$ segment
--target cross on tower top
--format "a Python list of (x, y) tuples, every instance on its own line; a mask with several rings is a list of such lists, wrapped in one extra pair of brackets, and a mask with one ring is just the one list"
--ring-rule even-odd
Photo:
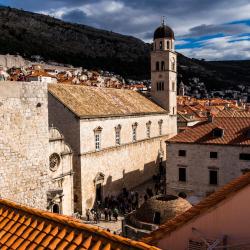
[(163, 27), (165, 24), (165, 16), (162, 16), (161, 19), (161, 23)]

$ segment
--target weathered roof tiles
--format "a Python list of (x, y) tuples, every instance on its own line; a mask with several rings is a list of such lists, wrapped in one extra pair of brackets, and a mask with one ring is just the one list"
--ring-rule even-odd
[(81, 118), (88, 117), (122, 116), (133, 115), (149, 114), (156, 113), (167, 113), (165, 110), (152, 101), (137, 92), (131, 90), (110, 88), (91, 87), (85, 86), (80, 86), (64, 84), (56, 84), (52, 85), (49, 85), (49, 93), (57, 99), (68, 108), (76, 115)]
[(127, 250), (131, 249), (140, 250), (157, 250), (158, 248), (150, 246), (142, 242), (135, 241), (112, 234), (100, 228), (84, 224), (77, 220), (70, 217), (52, 213), (17, 204), (8, 200), (0, 199), (0, 246), (1, 250), (10, 249), (8, 250), (39, 249), (73, 250), (77, 249), (110, 250)]

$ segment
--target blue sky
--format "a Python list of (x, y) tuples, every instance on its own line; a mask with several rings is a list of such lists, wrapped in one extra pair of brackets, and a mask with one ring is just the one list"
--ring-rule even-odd
[(160, 23), (161, 16), (166, 16), (166, 23), (173, 28), (176, 36), (176, 47), (179, 52), (187, 56), (197, 58), (204, 58), (208, 60), (250, 59), (250, 0), (146, 0), (21, 0), (0, 0), (0, 4), (46, 14), (68, 21), (80, 23), (128, 35), (135, 36), (147, 42), (151, 42), (153, 31)]

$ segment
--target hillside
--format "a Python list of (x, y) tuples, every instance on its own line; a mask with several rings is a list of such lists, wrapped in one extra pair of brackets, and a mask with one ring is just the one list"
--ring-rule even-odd
[(18, 53), (28, 58), (33, 55), (40, 55), (46, 60), (51, 60), (66, 64), (71, 64), (75, 66), (83, 66), (87, 68), (101, 68), (104, 70), (114, 71), (126, 77), (141, 79), (149, 78), (149, 56), (150, 46), (136, 38), (122, 35), (108, 31), (101, 30), (82, 25), (68, 23), (45, 15), (37, 14), (16, 9), (0, 7), (0, 54), (8, 53), (13, 54)]
[[(0, 54), (14, 54), (18, 53), (28, 59), (33, 55), (40, 55), (46, 60), (50, 60), (66, 64), (71, 64), (75, 66), (82, 66), (86, 68), (98, 68), (115, 72), (126, 78), (139, 79), (150, 79), (150, 45), (134, 37), (121, 35), (113, 32), (97, 29), (83, 25), (68, 23), (48, 16), (10, 8), (8, 7), (0, 7)], [(189, 77), (199, 77), (206, 85), (208, 89), (212, 89), (229, 88), (235, 85), (242, 84), (246, 84), (250, 85), (250, 61), (234, 61), (210, 62), (193, 59), (188, 58), (178, 53), (178, 71), (179, 75), (178, 80), (183, 80), (186, 84)]]

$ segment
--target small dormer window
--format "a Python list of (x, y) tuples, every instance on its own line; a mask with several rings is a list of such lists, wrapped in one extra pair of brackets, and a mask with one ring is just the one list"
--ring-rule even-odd
[(212, 131), (213, 137), (223, 137), (224, 133), (224, 130), (221, 128), (217, 128), (213, 129), (213, 133)]

